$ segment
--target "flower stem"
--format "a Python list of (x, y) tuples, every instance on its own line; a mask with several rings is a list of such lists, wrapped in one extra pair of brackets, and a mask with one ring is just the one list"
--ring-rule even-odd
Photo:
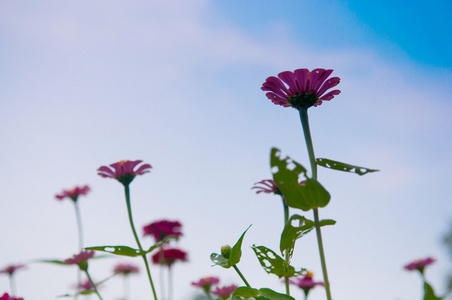
[(13, 272), (11, 273), (9, 273), (9, 277), (10, 289), (11, 295), (13, 295), (14, 296), (18, 294), (16, 294), (16, 290), (14, 276)]
[[(299, 109), (300, 117), (301, 121), (308, 153), (311, 166), (312, 174), (312, 178), (317, 179), (317, 167), (312, 140), (310, 132), (309, 121), (308, 119), (307, 108), (303, 109)], [(322, 268), (324, 282), (327, 298), (328, 300), (332, 300), (331, 295), (329, 282), (328, 277), (325, 257), (322, 238), (319, 217), (318, 208), (314, 208), (313, 211), (318, 244), (320, 257)]]
[(157, 300), (157, 297), (150, 271), (149, 264), (146, 257), (146, 253), (144, 253), (143, 249), (139, 240), (134, 224), (131, 209), (130, 193), (129, 184), (124, 184), (126, 201), (129, 220), (132, 231), (138, 247), (140, 251), (142, 254), (141, 255), (144, 261), (147, 273), (152, 290), (153, 294), (155, 300)]
[(245, 284), (248, 288), (252, 288), (251, 287), (245, 278), (236, 265), (233, 266), (233, 267), (238, 274), (241, 278)]
[(85, 270), (86, 276), (87, 274), (88, 279), (93, 287), (95, 292), (99, 298), (101, 300), (103, 300), (100, 294), (99, 293), (96, 285), (93, 281), (88, 271), (89, 270)]
[[(78, 203), (77, 201), (74, 201), (73, 200), (75, 209), (77, 226), (78, 230), (79, 240), (79, 251), (81, 252), (83, 248), (83, 228), (81, 219), (81, 215)], [(77, 286), (79, 286), (81, 282), (81, 271), (79, 268), (77, 271)], [(74, 297), (75, 300), (78, 299), (78, 295), (76, 292), (76, 294)]]
[[(285, 227), (289, 219), (289, 208), (286, 204), (286, 202), (284, 196), (282, 196), (282, 199), (284, 211), (284, 225)], [(289, 277), (288, 276), (284, 276), (284, 278), (286, 293), (287, 295), (291, 295), (290, 294)], [(287, 248), (285, 251), (285, 260), (289, 265), (290, 260), (289, 255), (289, 251)]]

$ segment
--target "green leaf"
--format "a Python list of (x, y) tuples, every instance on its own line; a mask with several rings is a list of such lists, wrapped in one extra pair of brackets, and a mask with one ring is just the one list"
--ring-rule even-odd
[(264, 297), (270, 300), (295, 300), (295, 298), (285, 294), (278, 293), (270, 289), (266, 288), (262, 288), (260, 289), (259, 290), (259, 295)]
[(424, 282), (424, 300), (441, 300), (445, 298), (443, 297), (441, 298), (436, 296), (434, 292), (433, 287), (425, 281)]
[(126, 246), (97, 246), (93, 247), (87, 247), (84, 249), (91, 250), (101, 251), (117, 255), (124, 256), (132, 257), (141, 256), (147, 253), (145, 252), (141, 252), (140, 250), (136, 249)]
[(319, 158), (315, 160), (317, 164), (326, 168), (347, 172), (355, 173), (361, 176), (366, 174), (368, 173), (380, 171), (376, 169), (371, 169), (363, 167), (348, 164), (336, 161), (323, 158)]
[(233, 300), (237, 300), (248, 299), (252, 298), (260, 300), (295, 300), (293, 297), (283, 294), (278, 293), (270, 289), (266, 288), (262, 288), (258, 290), (250, 287), (241, 286), (243, 287), (239, 287), (233, 292), (232, 297)]
[[(288, 157), (282, 159), (280, 156), (280, 150), (272, 147), (270, 161), (273, 175), (273, 179), (285, 198), (286, 202), (289, 207), (298, 208), (307, 211), (313, 208), (324, 207), (330, 202), (330, 195), (322, 185), (314, 178), (307, 178), (307, 170), (301, 165)], [(300, 184), (300, 181), (304, 181), (304, 184)]]
[(257, 246), (253, 245), (252, 248), (256, 255), (261, 265), (265, 271), (269, 274), (274, 274), (280, 278), (284, 276), (291, 277), (295, 275), (301, 275), (301, 273), (305, 269), (299, 270), (301, 271), (296, 272), (294, 267), (290, 265), (283, 259), (272, 250), (263, 246)]
[[(280, 250), (283, 256), (285, 255), (285, 251), (288, 250), (289, 260), (292, 256), (295, 245), (296, 240), (302, 237), (306, 233), (310, 232), (311, 229), (314, 228), (314, 222), (308, 220), (302, 216), (296, 215), (292, 215), (286, 224), (283, 231), (281, 235)], [(298, 226), (293, 224), (298, 220)]]
[(51, 264), (67, 265), (67, 266), (70, 265), (63, 262), (65, 261), (57, 260), (35, 260), (34, 262), (53, 263)]
[(244, 299), (255, 298), (259, 295), (259, 291), (256, 289), (251, 288), (251, 287), (242, 286), (235, 289), (232, 295), (232, 299), (237, 300), (244, 298)]
[(245, 234), (249, 229), (252, 226), (250, 225), (242, 234), (236, 243), (232, 248), (228, 258), (227, 258), (220, 254), (212, 253), (210, 258), (215, 265), (219, 265), (225, 268), (229, 268), (235, 265), (240, 261), (241, 255), (241, 247)]

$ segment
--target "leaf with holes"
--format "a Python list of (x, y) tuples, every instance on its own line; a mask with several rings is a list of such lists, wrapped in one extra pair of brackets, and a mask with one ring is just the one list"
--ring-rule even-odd
[(141, 252), (140, 250), (136, 249), (126, 246), (98, 246), (94, 247), (87, 247), (84, 249), (91, 250), (101, 251), (117, 255), (123, 256), (127, 256), (132, 257), (141, 256), (146, 254), (146, 252)]
[(240, 260), (242, 252), (241, 253), (241, 248), (244, 236), (251, 226), (251, 224), (242, 234), (236, 243), (232, 248), (228, 254), (228, 258), (220, 254), (212, 253), (210, 259), (211, 257), (211, 260), (215, 265), (219, 265), (225, 268), (229, 268), (237, 264)]
[(371, 169), (348, 164), (336, 161), (323, 158), (319, 158), (315, 160), (317, 164), (326, 168), (341, 171), (355, 173), (361, 176), (366, 174), (368, 173), (380, 171), (376, 169)]
[(261, 265), (265, 271), (269, 274), (275, 274), (280, 278), (284, 276), (292, 277), (295, 275), (300, 275), (304, 269), (300, 270), (301, 271), (296, 272), (294, 267), (290, 265), (283, 259), (272, 250), (266, 247), (262, 246), (257, 246), (253, 245), (252, 248), (256, 255)]
[[(324, 207), (330, 202), (330, 195), (322, 185), (314, 178), (307, 178), (307, 170), (301, 165), (288, 157), (284, 158), (284, 159), (280, 157), (280, 150), (272, 147), (271, 152), (270, 161), (273, 177), (273, 179), (286, 200), (287, 205), (290, 207), (297, 208), (307, 211), (313, 208)], [(301, 180), (305, 183), (300, 184)]]
[(251, 287), (242, 286), (235, 289), (232, 295), (232, 299), (242, 299), (257, 298), (259, 294), (259, 291), (256, 289), (251, 288)]
[(285, 294), (278, 293), (270, 289), (266, 288), (262, 288), (260, 289), (259, 290), (259, 296), (262, 296), (270, 300), (295, 300), (295, 298)]

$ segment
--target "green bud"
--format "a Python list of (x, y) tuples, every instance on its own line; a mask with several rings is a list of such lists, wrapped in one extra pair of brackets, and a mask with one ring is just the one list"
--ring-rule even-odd
[(227, 245), (225, 245), (221, 247), (221, 254), (224, 258), (229, 259), (232, 249), (231, 246)]

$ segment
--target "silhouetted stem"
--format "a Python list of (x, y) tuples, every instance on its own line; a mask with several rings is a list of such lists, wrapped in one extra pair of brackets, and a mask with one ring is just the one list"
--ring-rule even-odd
[(248, 282), (247, 282), (245, 278), (236, 265), (233, 266), (233, 267), (238, 274), (241, 278), (245, 284), (248, 288), (252, 288), (251, 287)]
[[(284, 196), (282, 196), (282, 199), (284, 211), (284, 225), (285, 227), (289, 219), (289, 208), (286, 204), (286, 202)], [(286, 292), (287, 295), (290, 295), (289, 276), (284, 276), (284, 280), (285, 284)], [(289, 255), (289, 251), (287, 248), (285, 251), (285, 260), (289, 265), (290, 260)]]
[(124, 185), (125, 189), (125, 195), (126, 201), (129, 220), (137, 245), (139, 249), (142, 254), (141, 255), (144, 261), (147, 273), (152, 290), (153, 294), (155, 300), (157, 300), (157, 297), (154, 285), (152, 279), (150, 271), (149, 264), (138, 237), (134, 224), (131, 210), (130, 191), (129, 186), (130, 185), (126, 184)]
[(86, 269), (85, 272), (87, 276), (88, 279), (93, 287), (95, 292), (99, 298), (101, 300), (103, 300), (100, 294), (99, 293), (96, 285), (93, 281), (88, 271)]
[[(300, 117), (304, 134), (309, 157), (312, 173), (312, 178), (317, 179), (317, 167), (312, 140), (310, 132), (309, 121), (308, 119), (307, 108), (305, 109), (299, 109)], [(325, 257), (322, 239), (318, 209), (314, 207), (313, 211), (318, 244), (321, 263), (327, 299), (332, 300), (331, 295), (329, 282), (328, 277)]]
[[(77, 201), (74, 201), (73, 200), (75, 209), (77, 226), (78, 230), (79, 242), (79, 252), (81, 252), (83, 248), (83, 230), (81, 218), (81, 215), (78, 203)], [(77, 286), (79, 286), (81, 282), (81, 271), (79, 268), (77, 271)], [(74, 297), (75, 300), (78, 299), (78, 295), (77, 293)]]

